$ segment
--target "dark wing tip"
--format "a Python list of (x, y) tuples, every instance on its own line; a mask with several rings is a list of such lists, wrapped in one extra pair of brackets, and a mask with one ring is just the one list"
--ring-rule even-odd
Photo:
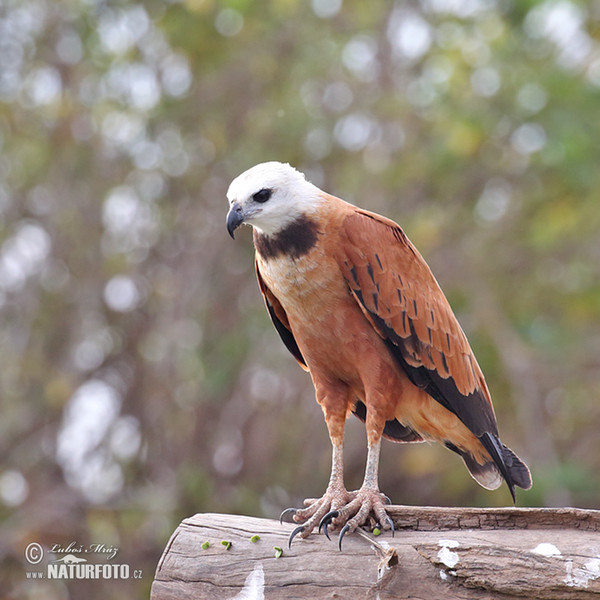
[(485, 432), (479, 438), (500, 471), (509, 488), (514, 503), (516, 503), (515, 486), (525, 489), (530, 489), (532, 485), (532, 481), (530, 471), (524, 462), (519, 459), (515, 453), (502, 443), (495, 435)]
[(523, 489), (527, 490), (532, 487), (532, 479), (530, 471), (526, 464), (509, 448), (503, 444), (501, 444), (504, 461), (511, 475), (513, 481), (515, 485)]

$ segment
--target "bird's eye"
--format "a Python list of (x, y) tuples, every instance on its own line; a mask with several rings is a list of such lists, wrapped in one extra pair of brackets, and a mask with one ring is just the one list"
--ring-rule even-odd
[(254, 194), (252, 199), (256, 202), (262, 203), (266, 202), (270, 198), (272, 194), (272, 190), (267, 188), (264, 188)]

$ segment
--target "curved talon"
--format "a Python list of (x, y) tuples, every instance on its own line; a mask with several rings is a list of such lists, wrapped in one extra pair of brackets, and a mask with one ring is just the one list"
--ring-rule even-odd
[(339, 550), (342, 551), (342, 541), (345, 534), (346, 534), (350, 527), (347, 523), (342, 529), (340, 532), (339, 536), (338, 541)]
[(331, 539), (328, 532), (328, 525), (331, 524), (332, 520), (340, 515), (338, 510), (332, 510), (325, 514), (322, 518), (319, 524), (319, 530), (318, 528), (319, 534), (323, 528), (324, 533), (328, 540), (332, 540)]
[(319, 525), (319, 532), (324, 525), (326, 525), (330, 524), (333, 519), (339, 516), (339, 511), (337, 510), (331, 510), (322, 517), (320, 522)]
[(291, 513), (295, 514), (296, 513), (298, 509), (294, 508), (288, 508), (284, 510), (283, 510), (279, 517), (280, 523), (281, 525), (283, 522), (283, 517)]
[(388, 495), (383, 494), (384, 500), (387, 505), (391, 505), (392, 503), (391, 499), (387, 496)]
[(388, 515), (387, 520), (387, 521), (390, 526), (390, 527), (393, 538), (395, 533), (395, 528), (393, 520)]
[(300, 525), (294, 529), (290, 535), (289, 539), (288, 546), (291, 550), (291, 545), (293, 540), (296, 535), (304, 531), (305, 530), (305, 526), (304, 525)]

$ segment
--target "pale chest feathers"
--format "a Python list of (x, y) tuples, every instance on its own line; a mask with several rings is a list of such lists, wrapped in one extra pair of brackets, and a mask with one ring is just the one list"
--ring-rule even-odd
[(309, 254), (297, 259), (291, 259), (283, 256), (264, 261), (259, 258), (260, 271), (265, 282), (280, 302), (291, 320), (300, 319), (308, 323), (317, 321), (322, 322), (325, 318), (330, 317), (337, 309), (341, 300), (349, 299), (349, 291), (337, 264), (329, 257), (325, 256), (323, 252), (316, 249)]
[(300, 259), (291, 259), (287, 257), (277, 257), (265, 261), (259, 259), (260, 269), (262, 275), (269, 288), (273, 291), (280, 301), (284, 302), (288, 298), (302, 299), (306, 296), (314, 293), (316, 284), (320, 279), (319, 264), (316, 260), (307, 257)]
[(276, 296), (292, 320), (296, 317), (311, 321), (322, 321), (326, 314), (331, 313), (337, 300), (348, 296), (349, 292), (337, 263), (326, 250), (324, 237), (314, 222), (305, 219), (294, 223), (274, 237), (267, 237), (255, 231), (254, 238), (260, 272), (267, 286)]

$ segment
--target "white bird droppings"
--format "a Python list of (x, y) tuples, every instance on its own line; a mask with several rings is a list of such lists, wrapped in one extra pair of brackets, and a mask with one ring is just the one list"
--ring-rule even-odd
[(453, 540), (441, 540), (437, 543), (441, 547), (437, 556), (439, 561), (447, 567), (451, 569), (457, 565), (459, 561), (459, 557), (458, 553), (451, 551), (450, 548), (456, 548), (460, 545), (457, 541)]
[(458, 541), (454, 540), (449, 540), (443, 539), (438, 541), (438, 545), (442, 547), (452, 548), (456, 548), (460, 545)]
[(451, 582), (456, 578), (456, 572), (457, 571), (440, 569), (439, 573), (442, 581), (450, 583)]
[(570, 559), (566, 561), (566, 576), (563, 581), (568, 587), (587, 588), (589, 584), (589, 582), (600, 578), (600, 558), (589, 559), (582, 567), (573, 567), (573, 560)]
[(557, 556), (561, 556), (560, 550), (554, 545), (550, 543), (541, 543), (533, 549), (532, 548), (531, 552), (547, 557)]
[(450, 568), (454, 568), (459, 561), (459, 557), (457, 553), (450, 550), (446, 547), (442, 547), (438, 553), (438, 559), (445, 565)]

